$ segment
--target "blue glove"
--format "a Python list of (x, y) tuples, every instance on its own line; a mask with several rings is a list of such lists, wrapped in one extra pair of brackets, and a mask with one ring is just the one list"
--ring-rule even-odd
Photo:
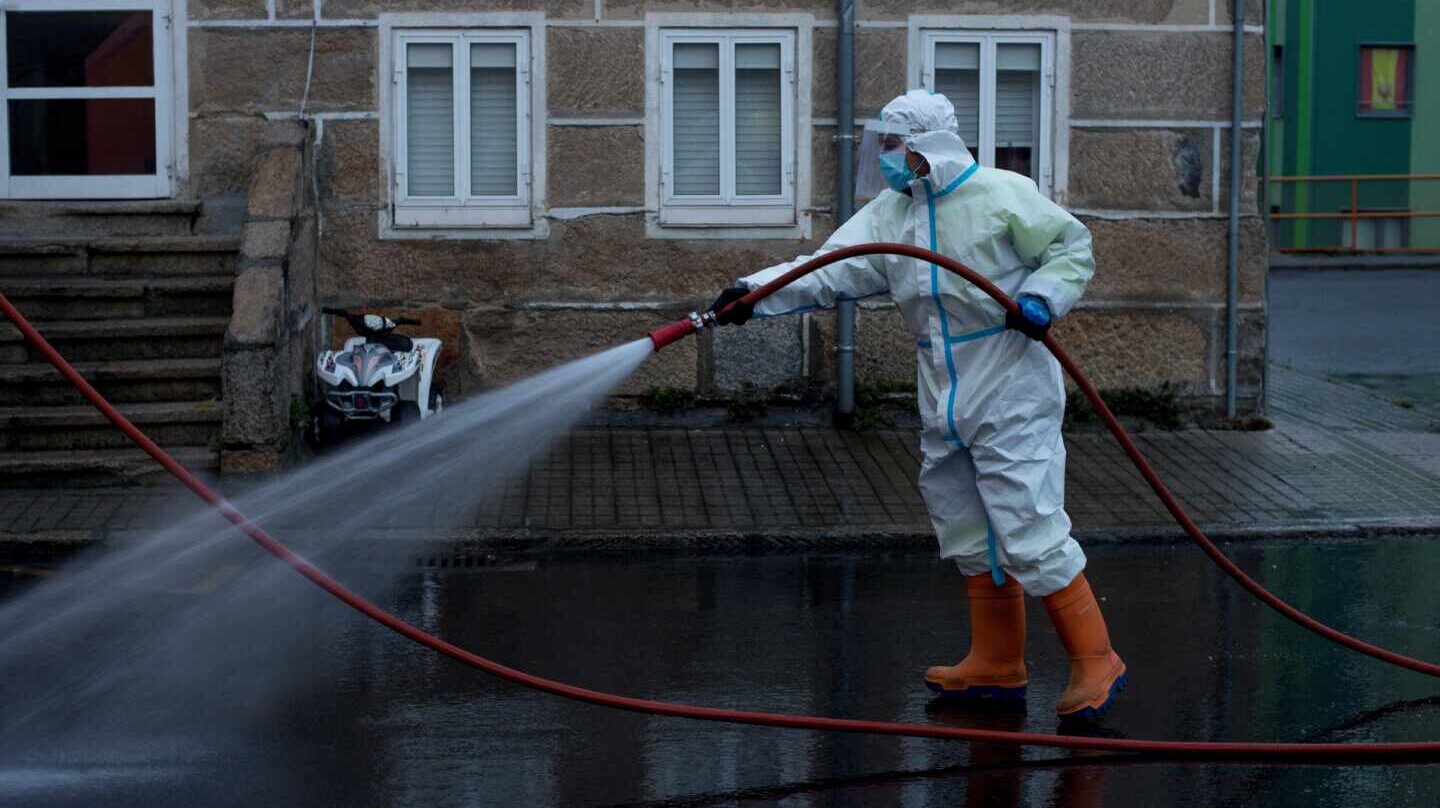
[(1017, 300), (1018, 312), (1007, 313), (1006, 326), (1011, 329), (1019, 331), (1033, 340), (1043, 340), (1053, 320), (1052, 314), (1047, 303), (1040, 297), (1030, 294), (1023, 294)]

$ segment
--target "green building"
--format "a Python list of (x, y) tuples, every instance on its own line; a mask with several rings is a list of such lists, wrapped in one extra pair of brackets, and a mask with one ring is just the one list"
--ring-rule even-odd
[(1268, 0), (1269, 110), (1266, 143), (1267, 202), (1271, 214), (1347, 214), (1347, 219), (1272, 219), (1272, 247), (1282, 251), (1311, 252), (1353, 249), (1380, 252), (1440, 250), (1440, 218), (1410, 217), (1401, 214), (1440, 211), (1440, 181), (1403, 180), (1317, 181), (1289, 182), (1275, 179), (1300, 176), (1440, 174), (1440, 75), (1433, 67), (1440, 62), (1440, 2), (1433, 0)]

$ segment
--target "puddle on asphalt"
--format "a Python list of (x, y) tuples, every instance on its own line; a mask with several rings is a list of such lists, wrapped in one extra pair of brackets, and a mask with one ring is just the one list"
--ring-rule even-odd
[[(328, 804), (395, 806), (502, 805), (1111, 805), (1433, 806), (1440, 802), (1440, 766), (1198, 765), (910, 739), (853, 736), (703, 723), (614, 712), (519, 689), (432, 655), (297, 584), (293, 603), (215, 622), (211, 663), (184, 677), (172, 670), (185, 649), (140, 644), (145, 652), (115, 660), (70, 648), (2, 670), (10, 707), (0, 714), (0, 805), (113, 806)], [(379, 595), (383, 604), (453, 642), (528, 672), (622, 694), (711, 706), (1044, 732), (1056, 730), (1051, 705), (1066, 681), (1063, 654), (1037, 601), (1030, 608), (1030, 699), (1024, 713), (983, 714), (933, 704), (919, 677), (926, 665), (962, 657), (966, 632), (960, 575), (932, 558), (871, 553), (682, 556), (617, 554), (497, 560), (494, 575), (425, 565)], [(1131, 668), (1132, 685), (1101, 730), (1116, 737), (1296, 741), (1440, 740), (1440, 684), (1340, 649), (1264, 610), (1187, 545), (1096, 547), (1087, 574), (1102, 597), (1117, 647)], [(1231, 546), (1240, 563), (1301, 609), (1371, 641), (1428, 659), (1440, 659), (1440, 545), (1433, 539), (1388, 539), (1363, 542), (1282, 542)], [(212, 593), (142, 593), (129, 619), (232, 595), (223, 578)], [(0, 600), (45, 582), (11, 570), (0, 578)], [(62, 669), (80, 687), (58, 695), (46, 687)], [(103, 674), (118, 663), (132, 674), (116, 679)]]

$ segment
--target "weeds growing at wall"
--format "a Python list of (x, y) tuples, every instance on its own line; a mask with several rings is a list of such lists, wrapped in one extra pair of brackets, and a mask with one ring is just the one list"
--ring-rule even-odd
[(768, 402), (762, 397), (742, 396), (731, 401), (727, 404), (726, 413), (727, 421), (734, 423), (743, 423), (762, 418), (768, 413)]
[(695, 397), (693, 392), (684, 388), (660, 386), (650, 388), (639, 397), (639, 402), (642, 407), (659, 413), (674, 413), (686, 410), (694, 405)]
[[(1111, 411), (1117, 416), (1137, 418), (1167, 430), (1179, 429), (1184, 425), (1183, 416), (1185, 412), (1171, 384), (1165, 383), (1156, 388), (1125, 387), (1101, 390), (1100, 394)], [(1091, 424), (1098, 421), (1098, 415), (1088, 399), (1078, 389), (1067, 392), (1065, 420), (1067, 426)]]
[(913, 413), (917, 407), (915, 383), (881, 380), (876, 382), (856, 385), (855, 394), (855, 413), (841, 425), (855, 431), (870, 431), (883, 428), (894, 428), (895, 422), (889, 415), (898, 412)]

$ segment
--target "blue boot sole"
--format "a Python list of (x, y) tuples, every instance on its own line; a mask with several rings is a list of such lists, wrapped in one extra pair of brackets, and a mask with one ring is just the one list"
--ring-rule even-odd
[(1100, 718), (1111, 709), (1120, 693), (1123, 693), (1128, 685), (1128, 671), (1120, 675), (1111, 686), (1105, 702), (1098, 707), (1088, 707), (1074, 713), (1062, 716), (1062, 720), (1094, 720)]
[(1025, 700), (1028, 686), (1024, 685), (1017, 687), (989, 686), (974, 686), (957, 690), (947, 689), (934, 682), (926, 681), (926, 686), (940, 698), (948, 700), (965, 701), (991, 701), (999, 703), (1019, 702)]

